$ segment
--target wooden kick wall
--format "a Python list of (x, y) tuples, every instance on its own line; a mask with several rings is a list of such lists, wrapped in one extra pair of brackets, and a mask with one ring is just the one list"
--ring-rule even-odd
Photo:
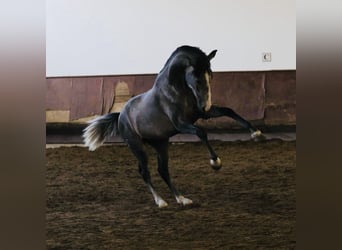
[[(213, 104), (229, 107), (233, 109), (242, 116), (256, 124), (268, 126), (281, 125), (296, 125), (296, 70), (281, 71), (232, 72), (214, 72), (214, 76), (211, 83)], [(72, 77), (59, 77), (47, 78), (46, 107), (46, 123), (82, 124), (98, 115), (104, 114), (115, 111), (120, 111), (125, 102), (130, 98), (143, 92), (151, 88), (156, 77), (156, 73), (146, 75), (126, 75), (104, 76)], [(218, 118), (198, 122), (203, 126), (210, 129), (230, 129), (238, 126), (237, 124), (229, 118)]]

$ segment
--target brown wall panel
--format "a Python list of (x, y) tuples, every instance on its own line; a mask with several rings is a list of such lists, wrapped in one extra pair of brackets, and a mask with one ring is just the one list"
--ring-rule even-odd
[[(215, 72), (211, 84), (213, 104), (229, 107), (233, 109), (242, 116), (249, 120), (259, 123), (264, 123), (267, 125), (292, 125), (296, 123), (296, 71), (271, 71), (265, 72)], [(104, 76), (47, 78), (46, 111), (59, 111), (63, 110), (70, 111), (70, 121), (82, 122), (80, 119), (98, 115), (105, 114), (114, 110), (120, 110), (126, 100), (141, 93), (146, 91), (152, 87), (157, 75), (154, 74), (142, 75)], [(208, 128), (213, 128), (223, 129), (235, 127), (239, 127), (236, 122), (229, 118), (218, 118), (199, 122), (199, 124)], [(64, 118), (61, 122), (65, 122)]]
[(71, 94), (72, 82), (70, 78), (53, 78), (51, 79), (47, 79), (46, 100), (46, 110), (69, 110), (70, 108)]
[(70, 119), (73, 120), (95, 115), (102, 113), (103, 97), (103, 77), (83, 77), (81, 78), (73, 78), (72, 81), (71, 102), (70, 115)]
[(134, 95), (135, 96), (144, 92), (150, 89), (153, 85), (156, 78), (156, 75), (140, 75), (136, 76), (136, 85), (135, 83), (133, 90), (132, 88), (132, 92)]
[(266, 72), (266, 87), (265, 110), (265, 124), (294, 124), (296, 121), (296, 73), (293, 71), (280, 71), (276, 72)]
[(212, 102), (217, 105), (229, 107), (248, 119), (255, 120), (263, 119), (264, 115), (265, 84), (265, 77), (264, 73), (253, 72), (241, 73), (240, 72), (227, 74), (228, 73), (215, 73), (211, 84), (212, 86)]
[(136, 81), (136, 76), (118, 76), (117, 78), (118, 82), (123, 82), (127, 84), (130, 92), (133, 96), (133, 88), (134, 90), (136, 83), (135, 85)]
[(117, 77), (104, 77), (103, 80), (103, 102), (102, 113), (100, 114), (105, 114), (110, 112), (111, 109), (114, 104), (115, 98), (115, 88), (119, 80), (119, 78)]

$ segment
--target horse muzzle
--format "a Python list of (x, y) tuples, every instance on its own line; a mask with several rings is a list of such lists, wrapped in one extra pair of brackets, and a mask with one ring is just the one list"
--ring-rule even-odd
[(207, 103), (205, 107), (204, 106), (204, 111), (207, 112), (211, 109), (211, 103)]
[(208, 101), (204, 104), (200, 104), (198, 105), (200, 110), (205, 113), (206, 112), (208, 112), (210, 110), (212, 105), (210, 101)]

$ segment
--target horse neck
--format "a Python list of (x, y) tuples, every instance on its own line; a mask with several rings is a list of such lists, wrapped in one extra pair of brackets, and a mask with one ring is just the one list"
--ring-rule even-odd
[(190, 89), (184, 85), (181, 85), (177, 87), (169, 83), (167, 74), (167, 70), (159, 74), (156, 79), (155, 83), (151, 91), (154, 93), (154, 96), (160, 99), (165, 103), (165, 101), (170, 105), (176, 107), (177, 112), (181, 112), (183, 116), (188, 120), (197, 120), (197, 116), (194, 111), (197, 107), (196, 101)]

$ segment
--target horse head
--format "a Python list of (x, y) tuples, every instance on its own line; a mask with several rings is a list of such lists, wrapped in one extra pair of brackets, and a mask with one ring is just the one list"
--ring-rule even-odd
[(212, 72), (210, 66), (210, 60), (215, 57), (217, 50), (213, 50), (212, 52), (207, 55), (197, 48), (188, 46), (183, 46), (178, 49), (180, 53), (174, 57), (171, 63), (169, 74), (169, 78), (170, 82), (176, 84), (184, 86), (184, 85), (191, 90), (191, 92), (195, 98), (197, 107), (200, 112), (207, 112), (211, 107), (211, 94), (210, 81), (212, 77)]

